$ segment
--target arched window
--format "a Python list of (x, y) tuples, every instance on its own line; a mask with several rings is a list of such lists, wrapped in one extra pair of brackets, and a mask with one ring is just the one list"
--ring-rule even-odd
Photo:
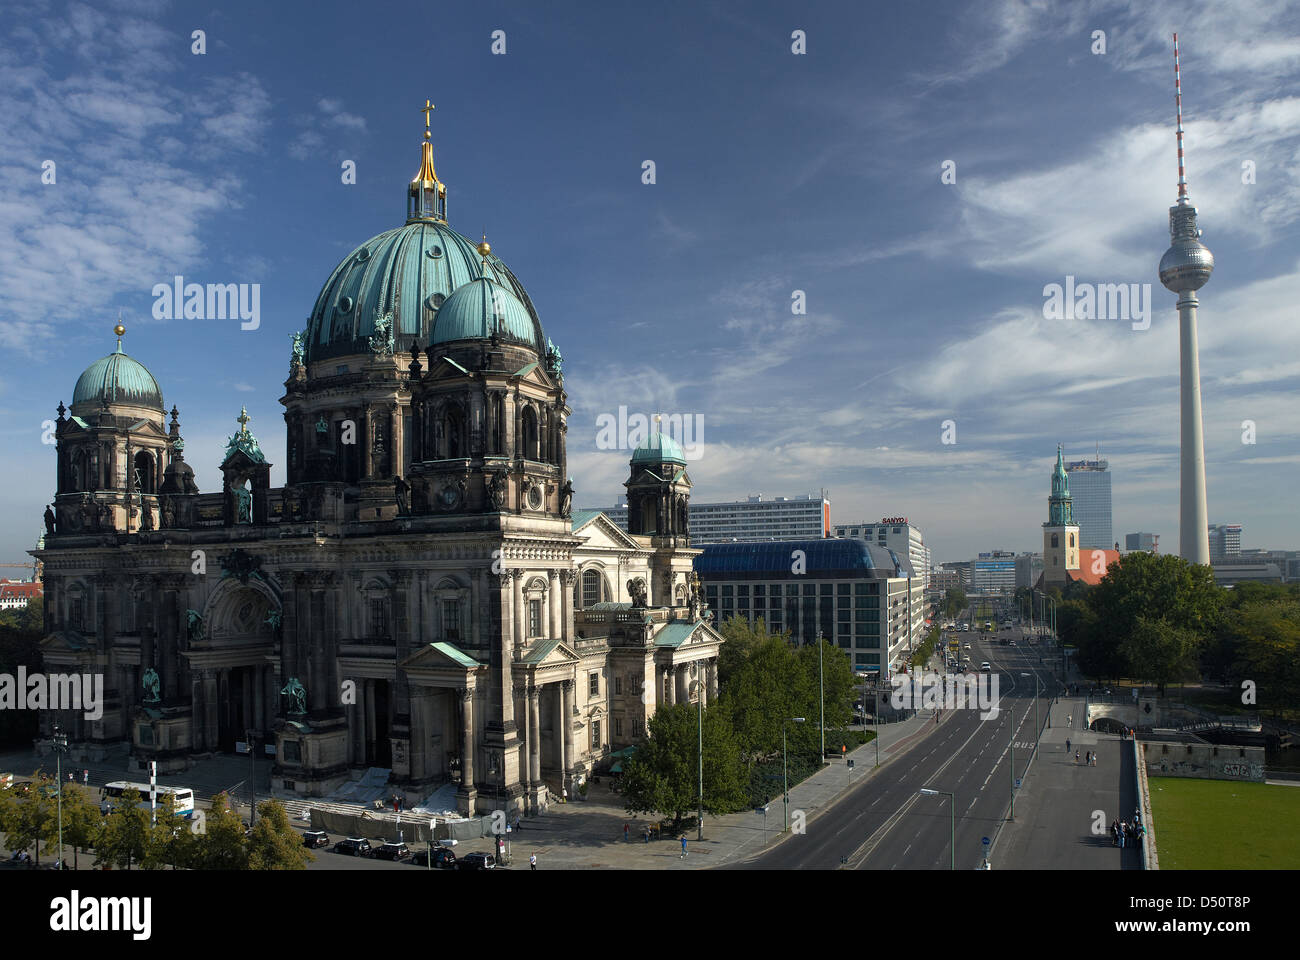
[(458, 405), (449, 405), (445, 412), (443, 420), (443, 459), (456, 459), (466, 456), (467, 445), (465, 437), (464, 416)]
[(525, 459), (539, 460), (539, 441), (537, 416), (535, 410), (530, 406), (526, 406), (523, 411), (521, 419), (522, 427), (522, 454)]
[(1059, 547), (1059, 535), (1056, 533), (1051, 533), (1051, 546), (1055, 548)]
[(144, 494), (152, 494), (156, 492), (155, 483), (154, 463), (152, 455), (147, 451), (136, 452), (134, 459), (134, 480), (137, 491)]
[(581, 607), (586, 608), (605, 600), (601, 572), (595, 569), (589, 569), (583, 572), (581, 583), (582, 590)]
[(1075, 536), (1072, 532), (1069, 535), (1069, 545), (1072, 549), (1075, 545)]
[(70, 481), (73, 491), (80, 491), (86, 489), (86, 479), (85, 472), (86, 468), (84, 452), (79, 450), (74, 453), (72, 460)]

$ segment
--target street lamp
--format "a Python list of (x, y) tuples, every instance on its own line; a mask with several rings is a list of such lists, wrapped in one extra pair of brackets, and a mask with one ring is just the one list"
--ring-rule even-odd
[(703, 817), (702, 802), (703, 798), (702, 729), (703, 683), (698, 677), (698, 660), (690, 664), (690, 674), (693, 679), (691, 686), (695, 693), (697, 705), (698, 784), (697, 841), (703, 841), (702, 825)]
[(806, 718), (800, 717), (783, 720), (783, 810), (784, 830), (789, 830), (788, 809), (788, 763), (787, 740), (787, 726), (789, 722), (804, 723)]
[[(1034, 703), (1035, 711), (1035, 754), (1039, 746), (1039, 725), (1038, 702), (1040, 695), (1040, 688), (1039, 677), (1036, 670), (1033, 675), (1035, 682), (1035, 699)], [(1021, 672), (1021, 677), (1028, 677), (1030, 674)]]
[(817, 635), (819, 659), (819, 676), (820, 710), (821, 749), (820, 760), (824, 762), (825, 756), (824, 708), (824, 680), (823, 657), (823, 632), (819, 630)]
[(921, 788), (918, 792), (922, 795), (944, 795), (949, 797), (952, 805), (951, 812), (951, 820), (950, 843), (951, 851), (950, 866), (950, 870), (955, 871), (955, 794), (951, 792), (936, 790), (928, 788)]
[(56, 774), (58, 785), (58, 827), (59, 869), (63, 868), (62, 816), (61, 812), (62, 802), (62, 787), (61, 760), (63, 753), (68, 749), (68, 736), (60, 730), (56, 722), (53, 728), (53, 742), (56, 753), (56, 764), (57, 770)]

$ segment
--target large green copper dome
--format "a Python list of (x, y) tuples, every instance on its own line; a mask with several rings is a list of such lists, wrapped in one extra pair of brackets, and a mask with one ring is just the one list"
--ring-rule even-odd
[(111, 404), (127, 404), (163, 410), (163, 400), (159, 385), (147, 368), (121, 351), (120, 342), (118, 349), (90, 365), (78, 378), (74, 391), (72, 404), (75, 413), (80, 405), (93, 405), (96, 409), (105, 401)]
[(433, 339), (441, 308), (457, 289), (483, 276), (485, 258), (488, 278), (502, 286), (522, 309), (535, 335), (529, 338), (540, 353), (545, 340), (528, 294), (504, 263), (489, 252), (484, 258), (472, 243), (439, 219), (419, 219), (380, 234), (360, 245), (339, 263), (320, 292), (308, 322), (305, 340), (305, 357), (309, 363), (335, 357), (370, 353), (369, 339), (375, 332), (375, 320), (391, 314), (395, 348), (399, 354), (408, 350), (415, 339), (425, 346)]

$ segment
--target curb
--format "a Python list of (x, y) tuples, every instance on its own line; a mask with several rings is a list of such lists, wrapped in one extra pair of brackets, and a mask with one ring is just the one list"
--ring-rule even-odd
[(1143, 825), (1145, 829), (1145, 842), (1143, 846), (1143, 870), (1160, 870), (1159, 864), (1155, 830), (1150, 799), (1149, 785), (1145, 765), (1145, 749), (1135, 737), (1133, 741), (1134, 758), (1137, 768), (1137, 781), (1140, 805), (1143, 812)]

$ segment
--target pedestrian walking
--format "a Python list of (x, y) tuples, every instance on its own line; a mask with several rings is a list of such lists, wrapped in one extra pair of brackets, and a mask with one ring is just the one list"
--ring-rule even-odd
[(88, 787), (88, 779), (89, 773), (88, 769), (83, 769), (83, 785)]
[(1098, 756), (1096, 752), (1093, 752), (1091, 760), (1091, 765), (1095, 768), (1097, 765), (1097, 760)]
[(1087, 751), (1085, 755), (1085, 765), (1091, 765), (1091, 760), (1092, 756), (1091, 751)]
[(1071, 749), (1071, 742), (1069, 738), (1067, 738), (1066, 741), (1066, 745), (1067, 753), (1069, 753)]
[(530, 870), (535, 871), (537, 867), (537, 858), (535, 854), (531, 854), (529, 860), (530, 866)]
[(1079, 752), (1076, 750), (1074, 754), (1074, 761), (1076, 765), (1079, 763)]
[(643, 831), (643, 842), (647, 844), (649, 843), (650, 836), (650, 832), (649, 827), (645, 827)]
[(624, 827), (624, 837), (626, 843), (629, 839), (629, 824), (625, 822)]
[(687, 850), (687, 839), (685, 835), (681, 836), (681, 856), (680, 858), (684, 859), (688, 855)]

